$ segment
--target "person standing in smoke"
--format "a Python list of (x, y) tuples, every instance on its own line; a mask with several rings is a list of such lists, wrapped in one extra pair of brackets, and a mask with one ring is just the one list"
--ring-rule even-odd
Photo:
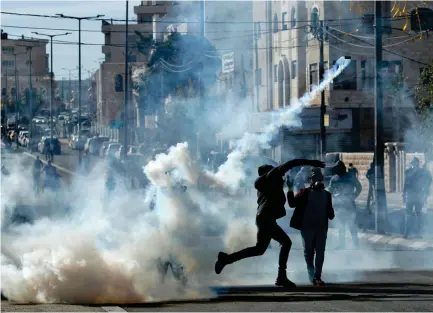
[(313, 168), (309, 187), (301, 190), (295, 197), (293, 190), (293, 182), (288, 178), (287, 185), (289, 189), (287, 196), (289, 206), (295, 209), (290, 222), (291, 227), (301, 231), (304, 248), (304, 255), (307, 266), (307, 269), (310, 282), (317, 286), (322, 286), (325, 284), (321, 277), (325, 254), (325, 250), (328, 228), (328, 220), (334, 219), (335, 215), (332, 202), (332, 197), (330, 193), (326, 191), (323, 182), (323, 174), (319, 168)]
[(246, 258), (263, 255), (269, 246), (271, 239), (278, 241), (281, 245), (279, 257), (279, 262), (278, 275), (274, 285), (291, 288), (297, 286), (287, 278), (286, 273), (287, 263), (290, 250), (292, 243), (289, 237), (277, 223), (276, 221), (286, 215), (285, 205), (286, 199), (283, 188), (284, 184), (283, 178), (289, 169), (300, 166), (326, 167), (323, 162), (315, 160), (296, 159), (287, 162), (277, 167), (266, 164), (259, 167), (258, 172), (259, 177), (255, 182), (255, 187), (257, 190), (258, 201), (257, 199), (258, 207), (256, 216), (257, 236), (257, 241), (256, 245), (231, 254), (219, 252), (217, 261), (215, 265), (215, 270), (216, 274), (220, 274), (225, 266)]
[(415, 156), (411, 162), (411, 167), (405, 171), (405, 178), (403, 190), (403, 202), (406, 207), (404, 238), (408, 238), (412, 229), (412, 223), (413, 221), (414, 231), (417, 237), (420, 237), (421, 231), (421, 215), (423, 206), (428, 195), (431, 182), (431, 177), (428, 172), (428, 171), (420, 167), (420, 161)]
[(360, 194), (362, 190), (362, 187), (358, 179), (346, 171), (346, 165), (341, 161), (337, 161), (336, 165), (333, 168), (333, 175), (330, 181), (328, 190), (332, 195), (332, 199), (335, 210), (336, 209), (339, 222), (339, 238), (340, 244), (339, 249), (345, 249), (345, 241), (346, 225), (348, 226), (351, 234), (354, 245), (357, 249), (359, 246), (357, 216), (355, 200)]
[(33, 172), (32, 170), (33, 178), (33, 184), (35, 193), (38, 194), (40, 190), (40, 181), (41, 171), (43, 167), (43, 164), (39, 157), (40, 156), (37, 156), (33, 166)]
[(368, 180), (369, 190), (368, 188), (367, 205), (366, 210), (369, 215), (372, 211), (371, 210), (371, 204), (374, 204), (375, 182), (375, 171), (374, 162), (371, 162), (368, 171), (367, 169), (366, 177)]
[(303, 189), (305, 188), (305, 186), (308, 182), (308, 171), (306, 167), (302, 167), (298, 173), (296, 174), (294, 184), (295, 182), (295, 191), (298, 192)]
[(353, 163), (349, 163), (348, 172), (354, 176), (358, 179), (358, 175), (359, 173), (357, 168), (353, 166)]

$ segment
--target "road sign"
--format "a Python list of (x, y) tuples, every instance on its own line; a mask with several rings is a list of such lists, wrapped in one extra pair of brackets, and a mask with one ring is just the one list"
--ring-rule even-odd
[(222, 73), (229, 73), (234, 71), (234, 52), (230, 52), (232, 53), (229, 53), (222, 55)]

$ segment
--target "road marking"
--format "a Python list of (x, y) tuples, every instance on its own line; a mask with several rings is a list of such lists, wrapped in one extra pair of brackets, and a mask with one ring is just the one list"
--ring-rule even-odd
[(373, 242), (377, 242), (383, 238), (385, 236), (381, 235), (373, 235), (372, 237), (368, 238), (368, 240)]
[(127, 312), (127, 311), (118, 306), (104, 306), (106, 307), (101, 307), (104, 311), (109, 312)]
[[(62, 171), (72, 176), (76, 174), (75, 173), (67, 169), (62, 167), (55, 164), (53, 164), (53, 166), (60, 170), (61, 171)], [(35, 159), (36, 159), (36, 156), (30, 153), (26, 152), (23, 153), (25, 154)], [(42, 161), (41, 159), (42, 163), (47, 164), (47, 161), (43, 160)]]

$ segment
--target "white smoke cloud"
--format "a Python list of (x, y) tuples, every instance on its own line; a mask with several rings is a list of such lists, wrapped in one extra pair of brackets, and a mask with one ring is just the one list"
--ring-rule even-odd
[[(30, 176), (24, 165), (18, 165), (12, 168), (10, 177), (5, 178), (4, 185), (11, 187), (6, 190), (2, 189), (2, 213), (22, 202), (31, 204), (35, 209), (35, 219), (32, 224), (12, 225), (2, 218), (2, 292), (11, 300), (23, 303), (57, 302), (78, 303), (128, 303), (183, 298), (212, 297), (208, 287), (212, 285), (243, 281), (241, 276), (233, 275), (229, 278), (214, 277), (213, 269), (216, 256), (219, 250), (233, 251), (254, 242), (254, 224), (245, 221), (254, 221), (255, 198), (239, 195), (239, 186), (244, 176), (242, 162), (245, 154), (255, 149), (265, 147), (279, 126), (299, 126), (299, 114), (306, 105), (342, 71), (349, 61), (342, 59), (328, 72), (325, 80), (311, 92), (292, 104), (287, 110), (280, 111), (278, 121), (268, 126), (263, 134), (246, 134), (239, 140), (236, 148), (215, 174), (198, 167), (191, 157), (187, 143), (180, 143), (170, 148), (166, 154), (161, 154), (143, 168), (152, 185), (144, 195), (119, 183), (111, 194), (105, 193), (105, 179), (106, 165), (102, 164), (93, 170), (87, 178), (76, 177), (68, 191), (61, 195), (45, 194), (39, 198), (32, 196), (31, 185), (24, 177)], [(161, 283), (158, 268), (159, 258), (183, 265), (188, 278), (188, 287), (183, 288), (173, 279)], [(182, 182), (188, 186), (187, 192), (181, 192), (174, 186)], [(155, 197), (156, 201), (154, 211), (149, 207)], [(44, 206), (52, 209), (42, 212), (37, 210)]]

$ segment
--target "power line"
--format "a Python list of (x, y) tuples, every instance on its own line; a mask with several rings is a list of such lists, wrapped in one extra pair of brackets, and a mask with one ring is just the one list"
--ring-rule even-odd
[[(382, 49), (387, 52), (408, 60), (421, 65), (430, 66), (430, 64), (427, 64), (423, 62), (403, 55), (392, 51), (385, 48)], [(375, 46), (375, 45), (367, 41), (363, 40), (359, 38), (353, 37), (349, 34), (347, 35), (359, 41), (369, 45), (370, 46)], [(337, 30), (335, 28), (331, 27), (333, 30)]]
[[(266, 24), (274, 24), (274, 21), (264, 21), (257, 20), (253, 21), (235, 21), (231, 22), (219, 21), (205, 21), (206, 24), (253, 24), (257, 23)], [(1, 14), (21, 16), (26, 16), (48, 18), (60, 18), (59, 16), (51, 15), (31, 14), (27, 13), (7, 12), (1, 12)], [(201, 21), (181, 21), (177, 20), (177, 21), (162, 20), (160, 21), (154, 21), (157, 23), (169, 23), (192, 24), (197, 24)], [(364, 18), (360, 17), (361, 18), (333, 19), (325, 19), (324, 22), (331, 22), (348, 21), (361, 20)], [(96, 18), (91, 21), (111, 21), (126, 22), (126, 19), (104, 18)], [(291, 22), (304, 23), (311, 23), (311, 20), (289, 20), (285, 23), (290, 24)], [(137, 19), (131, 19), (133, 20), (128, 19), (128, 22), (137, 22)], [(388, 17), (388, 19), (394, 19), (392, 20), (403, 19), (401, 18), (396, 18)], [(115, 25), (114, 23), (110, 25)]]

